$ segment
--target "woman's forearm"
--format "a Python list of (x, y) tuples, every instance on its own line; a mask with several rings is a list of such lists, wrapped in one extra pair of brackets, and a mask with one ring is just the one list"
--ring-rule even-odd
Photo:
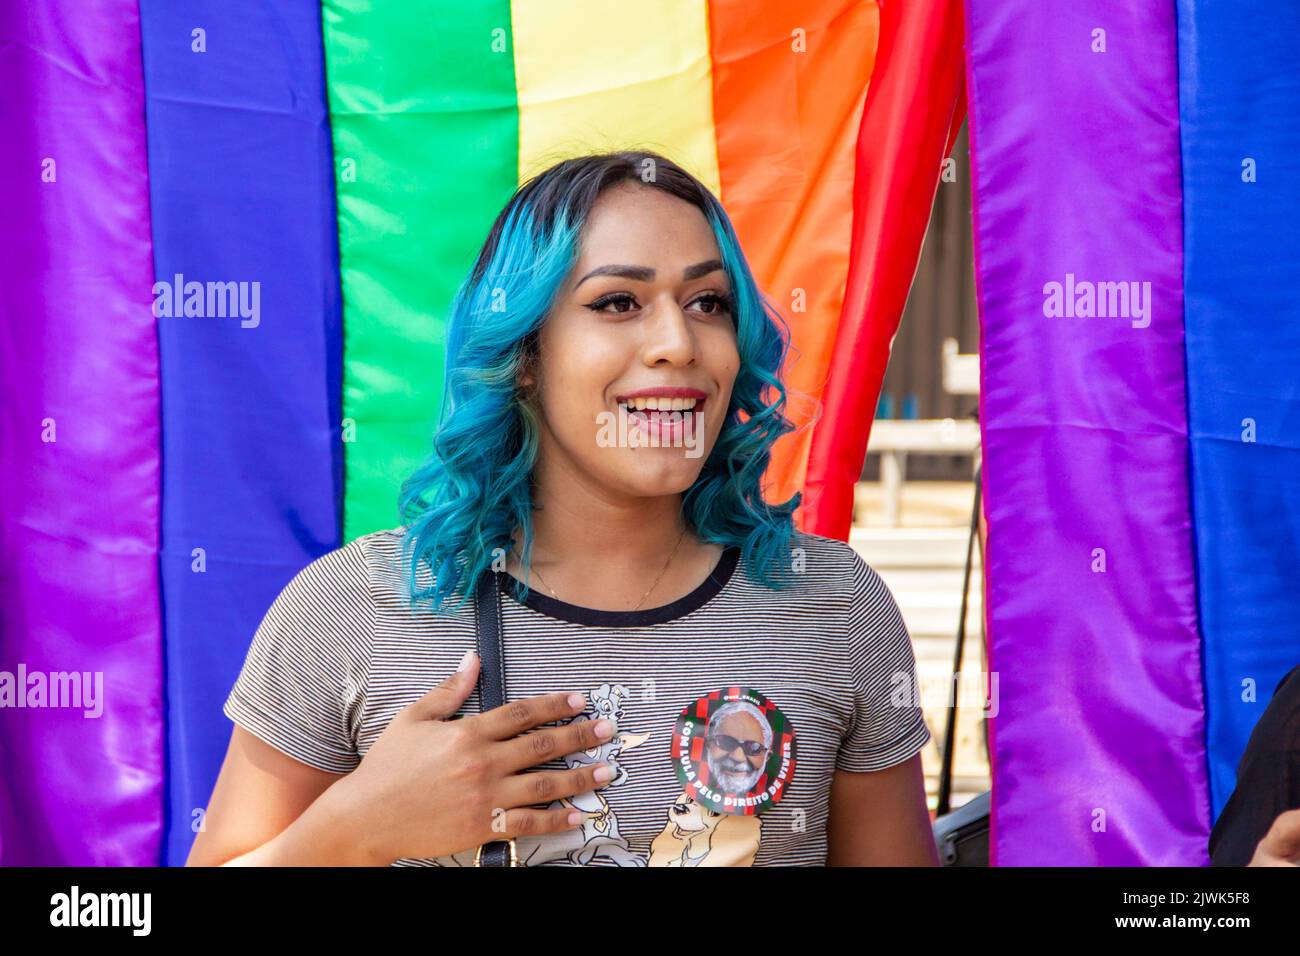
[(222, 866), (386, 866), (392, 861), (382, 859), (366, 845), (355, 823), (356, 817), (353, 791), (344, 778), (324, 791), (292, 824), (267, 843), (224, 862)]

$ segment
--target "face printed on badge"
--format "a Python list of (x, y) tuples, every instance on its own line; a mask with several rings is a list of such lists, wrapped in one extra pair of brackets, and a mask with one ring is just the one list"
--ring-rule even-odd
[(796, 762), (795, 731), (779, 708), (760, 693), (745, 687), (731, 687), (705, 695), (686, 707), (677, 720), (672, 743), (672, 758), (678, 777), (697, 803), (720, 814), (759, 815), (783, 797), (793, 777)]

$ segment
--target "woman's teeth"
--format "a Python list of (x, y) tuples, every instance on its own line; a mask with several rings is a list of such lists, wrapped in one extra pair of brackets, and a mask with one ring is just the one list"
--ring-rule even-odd
[(618, 399), (620, 420), (628, 422), (638, 435), (644, 436), (644, 440), (638, 438), (631, 447), (639, 447), (645, 443), (661, 448), (666, 443), (673, 447), (680, 447), (684, 441), (687, 448), (699, 448), (697, 439), (703, 430), (703, 398), (658, 396), (640, 396)]
[(695, 409), (698, 400), (694, 398), (642, 397), (624, 399), (621, 404), (631, 409), (638, 410), (680, 411)]

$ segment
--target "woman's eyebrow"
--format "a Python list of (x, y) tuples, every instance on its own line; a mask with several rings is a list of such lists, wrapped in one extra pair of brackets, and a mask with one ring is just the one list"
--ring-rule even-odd
[(723, 269), (723, 263), (719, 260), (713, 259), (701, 262), (688, 267), (683, 270), (683, 280), (690, 281), (702, 277), (714, 271), (719, 271)]
[[(608, 275), (621, 277), (639, 281), (652, 281), (657, 273), (655, 269), (650, 267), (615, 264), (596, 267), (581, 279), (574, 287), (575, 289), (588, 279), (594, 277)], [(711, 259), (686, 267), (683, 271), (683, 280), (688, 281), (696, 279), (715, 271), (724, 269), (721, 260)]]

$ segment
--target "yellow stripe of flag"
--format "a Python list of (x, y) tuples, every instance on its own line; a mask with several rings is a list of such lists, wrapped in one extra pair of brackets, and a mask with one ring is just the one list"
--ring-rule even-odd
[(707, 3), (703, 0), (661, 0), (634, 4), (636, 18), (628, 19), (629, 6), (601, 0), (565, 0), (561, 2), (513, 0), (512, 18), (519, 119), (519, 183), (556, 162), (582, 154), (634, 148), (653, 149), (676, 161), (720, 196), (721, 189), (713, 115)]

